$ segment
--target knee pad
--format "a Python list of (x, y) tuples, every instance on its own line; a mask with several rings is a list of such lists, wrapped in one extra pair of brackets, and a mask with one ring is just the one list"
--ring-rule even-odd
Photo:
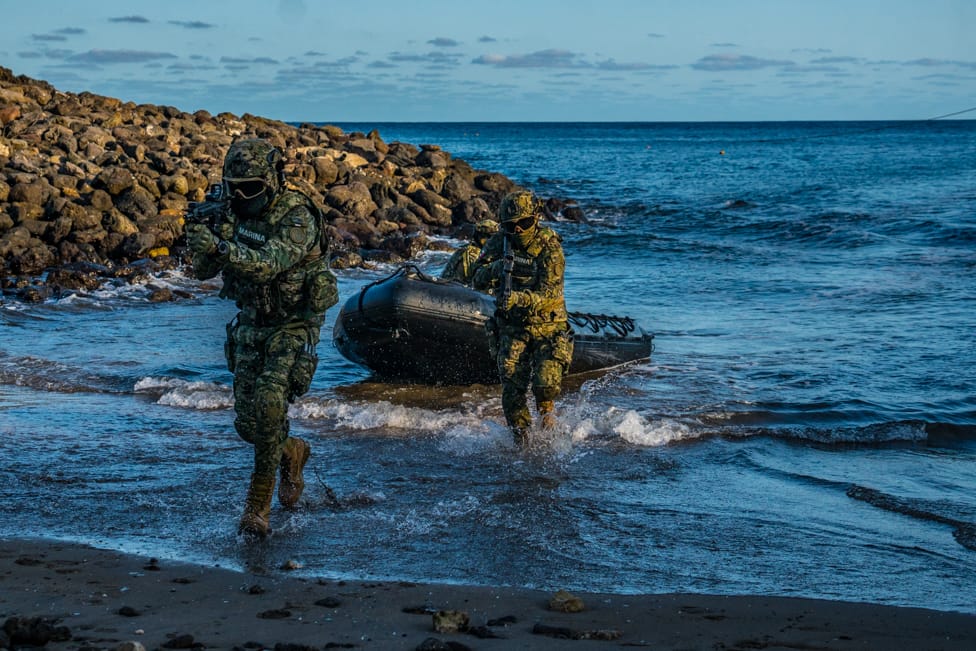
[(266, 430), (277, 429), (283, 426), (287, 418), (287, 400), (285, 386), (270, 382), (268, 383), (259, 383), (255, 391), (254, 403), (255, 407), (255, 419), (259, 427)]

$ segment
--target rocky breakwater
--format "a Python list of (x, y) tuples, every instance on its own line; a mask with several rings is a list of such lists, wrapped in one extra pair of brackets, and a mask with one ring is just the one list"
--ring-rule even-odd
[[(309, 195), (324, 213), (333, 245), (333, 267), (362, 266), (376, 260), (396, 262), (438, 245), (429, 234), (466, 236), (476, 221), (492, 215), (502, 196), (517, 186), (503, 175), (475, 169), (436, 146), (383, 141), (378, 133), (345, 133), (336, 126), (293, 125), (247, 114), (185, 112), (170, 106), (142, 105), (85, 92), (74, 94), (0, 67), (0, 270), (4, 295), (37, 301), (66, 290), (92, 289), (111, 279), (133, 279), (186, 263), (184, 214), (190, 202), (202, 201), (210, 184), (219, 181), (224, 153), (234, 140), (247, 137), (266, 138), (285, 153), (288, 181)], [(578, 209), (550, 199), (549, 208), (572, 218)]]

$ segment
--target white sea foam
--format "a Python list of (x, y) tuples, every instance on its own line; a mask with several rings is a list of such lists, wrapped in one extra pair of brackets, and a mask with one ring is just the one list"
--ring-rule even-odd
[(621, 439), (629, 443), (645, 447), (656, 447), (683, 440), (695, 438), (700, 436), (687, 425), (671, 419), (659, 419), (651, 420), (634, 410), (622, 410), (611, 407), (605, 412), (596, 416), (581, 418), (572, 422), (570, 432), (573, 442), (579, 442), (588, 438), (599, 436)]
[(230, 387), (219, 383), (198, 381), (194, 382), (176, 378), (154, 377), (146, 377), (138, 381), (133, 388), (136, 393), (158, 395), (157, 403), (162, 405), (194, 409), (223, 409), (232, 407), (234, 403), (233, 393)]
[(340, 426), (358, 430), (368, 430), (384, 428), (429, 432), (443, 432), (460, 424), (467, 427), (477, 427), (482, 419), (473, 414), (463, 414), (455, 410), (437, 411), (394, 404), (386, 401), (370, 402), (327, 400), (308, 398), (293, 405), (289, 413), (292, 417), (312, 419), (333, 419)]

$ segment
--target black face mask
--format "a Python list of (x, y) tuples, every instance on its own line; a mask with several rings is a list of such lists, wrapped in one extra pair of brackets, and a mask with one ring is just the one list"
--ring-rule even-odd
[(230, 204), (233, 211), (238, 216), (246, 219), (250, 219), (258, 217), (270, 203), (266, 192), (263, 192), (256, 196), (246, 199), (236, 196), (231, 198)]

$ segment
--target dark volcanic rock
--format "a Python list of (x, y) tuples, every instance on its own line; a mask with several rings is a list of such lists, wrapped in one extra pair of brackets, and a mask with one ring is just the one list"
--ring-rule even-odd
[[(264, 137), (283, 150), (289, 183), (308, 194), (326, 216), (336, 268), (364, 264), (364, 258), (406, 259), (435, 244), (414, 235), (428, 233), (459, 235), (459, 228), (492, 215), (503, 195), (518, 186), (501, 174), (475, 169), (433, 144), (385, 143), (378, 132), (347, 134), (335, 126), (293, 125), (248, 114), (185, 112), (170, 106), (140, 105), (90, 93), (68, 93), (0, 66), (0, 279), (13, 273), (33, 277), (32, 286), (47, 280), (59, 289), (90, 289), (104, 274), (80, 275), (65, 265), (80, 263), (124, 266), (136, 260), (186, 254), (182, 214), (189, 202), (202, 201), (209, 184), (220, 181), (223, 156), (234, 139)], [(571, 207), (554, 216), (578, 219)], [(32, 296), (46, 295), (38, 288)]]

